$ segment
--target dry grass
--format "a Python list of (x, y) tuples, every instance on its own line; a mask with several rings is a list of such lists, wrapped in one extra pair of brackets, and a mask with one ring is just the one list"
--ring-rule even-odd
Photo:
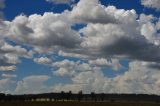
[(160, 106), (160, 104), (156, 103), (158, 104), (154, 103), (135, 103), (119, 102), (112, 102), (114, 103), (108, 102), (3, 102), (5, 103), (0, 103), (0, 106)]

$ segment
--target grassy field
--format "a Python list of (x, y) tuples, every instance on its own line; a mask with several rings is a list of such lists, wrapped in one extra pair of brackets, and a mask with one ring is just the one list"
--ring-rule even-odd
[(118, 102), (112, 102), (114, 103), (106, 102), (8, 102), (8, 103), (6, 102), (4, 103), (0, 103), (0, 106), (160, 106), (160, 104), (152, 103), (134, 103)]

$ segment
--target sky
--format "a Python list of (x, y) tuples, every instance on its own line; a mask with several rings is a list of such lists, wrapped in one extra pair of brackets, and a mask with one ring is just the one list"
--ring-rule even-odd
[(65, 91), (66, 92), (71, 91), (76, 93), (82, 90), (85, 93), (95, 92), (98, 93), (114, 93), (137, 94), (153, 94), (160, 95), (160, 0), (0, 0), (0, 92), (10, 94), (33, 94)]

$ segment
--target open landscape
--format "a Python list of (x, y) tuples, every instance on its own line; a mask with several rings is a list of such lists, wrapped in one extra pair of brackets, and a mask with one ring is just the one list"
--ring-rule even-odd
[(0, 106), (160, 106), (160, 0), (0, 0)]
[(159, 106), (160, 104), (160, 96), (153, 95), (139, 94), (106, 94), (102, 93), (100, 94), (96, 94), (92, 92), (91, 94), (82, 94), (81, 90), (78, 94), (72, 94), (71, 91), (70, 92), (52, 93), (37, 94), (19, 95), (12, 95), (6, 94), (8, 95), (2, 94), (1, 93), (0, 100), (0, 106)]
[(62, 102), (10, 102), (0, 103), (0, 106), (160, 106), (160, 104), (156, 103), (148, 103), (132, 102), (72, 102), (70, 101), (64, 102), (60, 101)]

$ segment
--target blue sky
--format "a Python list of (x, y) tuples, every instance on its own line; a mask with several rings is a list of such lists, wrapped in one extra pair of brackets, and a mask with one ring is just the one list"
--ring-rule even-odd
[[(57, 13), (62, 12), (66, 9), (71, 9), (71, 7), (67, 4), (57, 4), (59, 5), (52, 3), (47, 2), (44, 0), (39, 0), (35, 1), (31, 0), (24, 1), (20, 0), (14, 1), (6, 0), (5, 5), (6, 3), (6, 6), (3, 11), (4, 11), (5, 17), (8, 20), (13, 20), (15, 17), (16, 16), (24, 13), (25, 15), (29, 15), (37, 13), (38, 14), (42, 14), (46, 12), (53, 12)], [(157, 16), (159, 16), (159, 12), (155, 11), (154, 9), (146, 8), (145, 7), (141, 5), (140, 1), (136, 0), (132, 1), (124, 0), (119, 1), (117, 0), (101, 0), (101, 2), (102, 4), (107, 6), (108, 5), (115, 5), (117, 8), (122, 9), (135, 9), (138, 14), (144, 13), (147, 14), (153, 14)]]
[(92, 92), (93, 91), (98, 93), (102, 92), (107, 93), (137, 93), (160, 94), (160, 54), (160, 2), (157, 0), (153, 1), (147, 0), (80, 0), (6, 0), (0, 2), (0, 28), (1, 35), (0, 36), (0, 92), (16, 94), (35, 93), (70, 91), (77, 92), (81, 90), (86, 93)]

